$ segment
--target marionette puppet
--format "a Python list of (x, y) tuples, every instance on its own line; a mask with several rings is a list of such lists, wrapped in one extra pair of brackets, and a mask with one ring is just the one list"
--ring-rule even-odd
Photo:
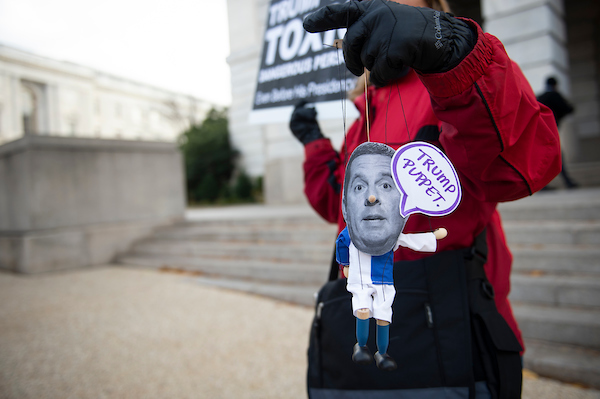
[[(419, 142), (410, 143), (395, 151), (383, 143), (367, 142), (357, 147), (351, 155), (347, 163), (342, 196), (342, 212), (347, 226), (339, 235), (336, 241), (336, 257), (347, 279), (347, 289), (352, 295), (353, 312), (356, 319), (356, 332), (357, 342), (353, 349), (352, 360), (358, 364), (369, 364), (374, 359), (367, 345), (370, 318), (376, 318), (376, 333), (377, 351), (374, 356), (378, 369), (392, 371), (397, 368), (396, 362), (387, 352), (389, 341), (389, 328), (392, 318), (392, 305), (396, 293), (393, 280), (393, 253), (401, 246), (422, 252), (436, 252), (437, 241), (448, 235), (446, 229), (441, 228), (432, 232), (409, 234), (402, 233), (407, 217), (412, 213), (418, 212), (433, 215), (443, 215), (456, 208), (460, 199), (460, 187), (458, 180), (441, 173), (441, 164), (445, 162), (437, 160), (436, 148), (430, 144)], [(424, 199), (424, 209), (414, 205), (414, 200)], [(437, 166), (438, 175), (430, 173)], [(441, 182), (435, 178), (442, 176)], [(420, 195), (408, 195), (412, 192)]]

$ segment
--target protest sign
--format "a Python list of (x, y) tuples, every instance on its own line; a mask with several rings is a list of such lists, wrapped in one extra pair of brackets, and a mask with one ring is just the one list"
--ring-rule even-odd
[(391, 164), (393, 177), (397, 187), (401, 194), (400, 213), (404, 218), (413, 213), (421, 213), (431, 216), (442, 216), (450, 214), (458, 207), (462, 197), (462, 193), (459, 179), (455, 169), (451, 162), (441, 150), (433, 145), (425, 142), (411, 142), (400, 147), (393, 156)]
[[(348, 91), (353, 89), (356, 83), (356, 77), (347, 71), (344, 61), (342, 51), (332, 47), (335, 39), (343, 38), (347, 29), (340, 29), (319, 33), (308, 33), (303, 29), (302, 22), (304, 17), (319, 8), (340, 1), (330, 0), (271, 0), (263, 42), (260, 68), (258, 74), (250, 120), (259, 123), (282, 121), (283, 114), (288, 119), (294, 105), (303, 99), (310, 103), (317, 103), (320, 117), (324, 116), (320, 109), (325, 105), (328, 111), (339, 110), (334, 117), (329, 111), (325, 113), (335, 118), (339, 117), (340, 101)], [(328, 103), (336, 102), (333, 108)]]

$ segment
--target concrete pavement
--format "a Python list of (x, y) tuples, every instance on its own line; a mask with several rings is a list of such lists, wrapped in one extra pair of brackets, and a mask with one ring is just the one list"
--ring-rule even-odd
[[(90, 269), (28, 276), (0, 273), (0, 398), (237, 398), (305, 398), (306, 352), (312, 309), (254, 295), (206, 286), (192, 274), (164, 272), (107, 265)], [(540, 378), (526, 371), (523, 398), (570, 399), (600, 398), (600, 392)]]

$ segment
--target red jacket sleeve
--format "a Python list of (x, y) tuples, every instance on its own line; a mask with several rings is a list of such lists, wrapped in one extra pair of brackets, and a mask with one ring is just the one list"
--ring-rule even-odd
[(532, 194), (547, 185), (560, 171), (560, 142), (556, 124), (551, 111), (537, 101), (532, 89), (518, 66), (510, 60), (499, 40), (490, 34), (485, 34), (477, 24), (469, 20), (464, 20), (477, 28), (478, 40), (473, 50), (456, 68), (444, 73), (418, 75), (430, 94), (434, 112), (442, 122), (440, 141), (448, 156), (460, 172), (463, 186), (480, 200), (498, 202), (513, 200)]
[(334, 223), (338, 222), (340, 211), (340, 200), (342, 183), (338, 170), (340, 166), (340, 161), (338, 153), (333, 149), (329, 139), (319, 139), (310, 143), (305, 146), (304, 174), (305, 184), (304, 192), (309, 202), (316, 212), (329, 222)]

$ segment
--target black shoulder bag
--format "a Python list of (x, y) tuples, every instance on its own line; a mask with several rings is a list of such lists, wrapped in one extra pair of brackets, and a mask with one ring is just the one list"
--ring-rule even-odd
[[(425, 399), (490, 397), (494, 399), (512, 399), (521, 397), (521, 363), (519, 353), (522, 349), (514, 334), (495, 306), (493, 288), (487, 279), (483, 268), (487, 254), (485, 230), (470, 248), (438, 253), (420, 260), (396, 262), (394, 266), (394, 280), (397, 293), (393, 306), (393, 321), (390, 328), (390, 342), (388, 352), (398, 363), (398, 369), (392, 372), (381, 371), (373, 364), (366, 366), (357, 365), (350, 359), (355, 342), (355, 319), (352, 313), (351, 294), (346, 291), (346, 279), (337, 279), (337, 264), (333, 263), (329, 281), (319, 291), (310, 335), (307, 382), (308, 394), (311, 399), (351, 399), (358, 398), (381, 399), (395, 398)], [(375, 349), (375, 323), (371, 322), (368, 346)]]

